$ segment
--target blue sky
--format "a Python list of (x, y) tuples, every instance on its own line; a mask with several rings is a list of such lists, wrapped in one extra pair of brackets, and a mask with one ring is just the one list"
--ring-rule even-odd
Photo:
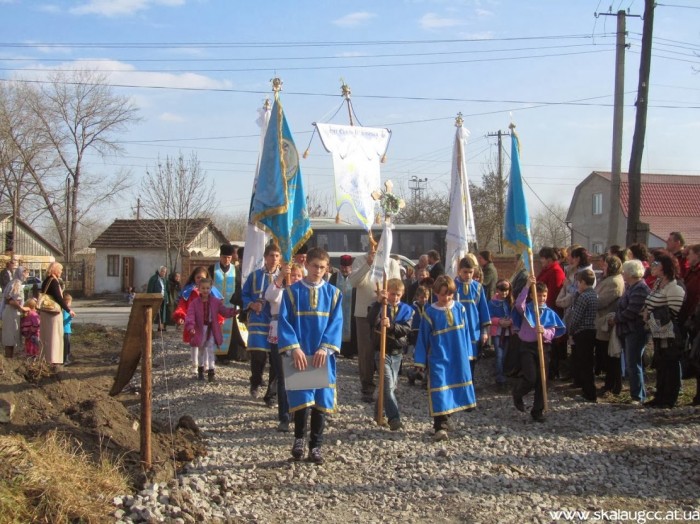
[[(136, 186), (142, 174), (162, 156), (196, 152), (220, 199), (218, 209), (228, 213), (242, 212), (248, 207), (258, 145), (257, 111), (270, 89), (270, 79), (277, 74), (285, 81), (281, 99), (299, 151), (306, 149), (314, 121), (327, 121), (341, 107), (340, 78), (352, 86), (354, 110), (361, 124), (389, 127), (393, 134), (382, 176), (408, 195), (407, 181), (413, 176), (428, 179), (429, 191), (448, 191), (454, 117), (461, 111), (471, 135), (468, 153), (470, 179), (477, 183), (496, 151), (495, 140), (484, 137), (488, 132), (507, 131), (511, 112), (521, 139), (523, 175), (534, 190), (527, 193), (532, 213), (542, 209), (541, 202), (568, 205), (575, 186), (593, 170), (610, 170), (615, 17), (593, 17), (595, 11), (630, 9), (631, 14), (643, 14), (643, 0), (432, 0), (328, 2), (294, 1), (241, 2), (218, 0), (78, 0), (74, 1), (0, 0), (3, 35), (0, 47), (0, 78), (42, 78), (50, 69), (96, 68), (106, 72), (113, 85), (118, 93), (133, 98), (143, 120), (120, 138), (126, 150), (122, 157), (89, 157), (89, 169), (97, 174), (129, 170)], [(691, 0), (675, 0), (656, 8), (648, 129), (643, 165), (645, 171), (699, 175), (700, 168), (695, 141), (700, 122), (700, 4)], [(627, 169), (632, 136), (642, 23), (641, 18), (627, 18), (630, 48), (627, 52), (623, 170)], [(316, 136), (309, 156), (301, 165), (308, 191), (329, 198), (333, 187), (331, 160)], [(130, 218), (138, 191), (114, 204), (107, 215)], [(331, 121), (349, 123), (345, 107)]]

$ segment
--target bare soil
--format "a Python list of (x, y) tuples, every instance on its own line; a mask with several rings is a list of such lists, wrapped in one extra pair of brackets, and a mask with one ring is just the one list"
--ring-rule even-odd
[(153, 419), (152, 450), (153, 469), (146, 474), (141, 466), (139, 421), (140, 401), (138, 388), (129, 386), (117, 397), (110, 397), (108, 393), (113, 383), (125, 333), (124, 329), (89, 324), (74, 326), (71, 345), (74, 363), (55, 373), (50, 373), (47, 366), (28, 360), (21, 350), (9, 359), (3, 357), (3, 371), (0, 375), (0, 400), (13, 404), (15, 408), (10, 423), (0, 424), (0, 435), (19, 434), (29, 439), (56, 430), (68, 437), (97, 463), (106, 458), (121, 468), (134, 488), (142, 487), (146, 480), (161, 481), (173, 478), (177, 469), (184, 463), (207, 453), (197, 427), (191, 423), (177, 428), (177, 421), (170, 421)]

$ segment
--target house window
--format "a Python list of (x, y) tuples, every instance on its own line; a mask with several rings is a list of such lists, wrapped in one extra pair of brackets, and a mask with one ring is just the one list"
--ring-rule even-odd
[(592, 252), (595, 254), (603, 254), (603, 243), (595, 242), (592, 245)]
[(603, 211), (603, 197), (602, 193), (596, 193), (592, 195), (592, 215), (602, 215)]
[(107, 255), (107, 276), (119, 277), (119, 263), (120, 255)]

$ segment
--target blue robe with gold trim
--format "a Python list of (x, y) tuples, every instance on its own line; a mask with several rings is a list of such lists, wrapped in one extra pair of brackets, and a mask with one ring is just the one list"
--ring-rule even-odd
[[(224, 274), (219, 261), (214, 264), (213, 287), (219, 290), (224, 298), (224, 303), (229, 306), (231, 297), (234, 295), (236, 284), (236, 269), (234, 264), (230, 264), (229, 270)], [(237, 321), (235, 317), (229, 318), (225, 318), (222, 327), (222, 334), (223, 340), (221, 345), (215, 349), (215, 354), (218, 356), (228, 355), (233, 329), (233, 323)]]
[[(249, 309), (247, 323), (248, 334), (247, 351), (270, 351), (270, 344), (268, 340), (271, 318), (271, 312), (270, 305), (266, 300), (260, 315)], [(266, 272), (264, 268), (256, 270), (248, 276), (242, 290), (243, 309), (247, 309), (250, 304), (258, 300), (264, 300), (265, 291), (269, 285), (273, 282), (277, 275), (277, 271), (270, 273)]]
[(316, 351), (321, 348), (328, 352), (329, 388), (287, 391), (290, 413), (311, 406), (321, 411), (328, 412), (336, 411), (336, 354), (341, 350), (343, 322), (342, 309), (342, 294), (337, 288), (323, 281), (317, 286), (302, 280), (285, 289), (280, 307), (278, 323), (278, 346), (283, 358), (291, 358), (291, 352), (298, 347), (304, 352), (310, 365)]
[(429, 410), (431, 416), (444, 415), (475, 407), (476, 401), (469, 362), (471, 344), (468, 339), (467, 326), (467, 314), (465, 306), (453, 300), (448, 307), (441, 307), (434, 304), (425, 307), (421, 321), (415, 349), (414, 361), (416, 366), (421, 367), (428, 365)]
[(478, 357), (479, 345), (482, 330), (487, 330), (491, 323), (491, 318), (485, 293), (483, 286), (480, 282), (473, 280), (468, 283), (462, 281), (456, 277), (455, 282), (456, 288), (455, 299), (461, 303), (465, 308), (467, 315), (468, 336), (471, 343), (471, 351), (470, 360), (476, 360)]

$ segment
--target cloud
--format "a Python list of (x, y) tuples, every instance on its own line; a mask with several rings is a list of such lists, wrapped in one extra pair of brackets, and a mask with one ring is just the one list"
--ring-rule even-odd
[(186, 119), (179, 115), (168, 112), (165, 112), (159, 115), (158, 119), (165, 122), (174, 123), (182, 123), (186, 121)]
[(155, 6), (161, 6), (172, 7), (184, 5), (185, 0), (89, 0), (76, 7), (71, 8), (70, 13), (78, 15), (88, 15), (92, 14), (109, 17), (120, 16), (128, 16), (140, 11), (149, 9)]
[[(54, 4), (42, 4), (36, 7), (36, 9), (41, 12), (53, 14), (60, 13), (60, 7)], [(2, 0), (0, 0), (1, 4)]]
[(470, 40), (490, 40), (494, 38), (494, 31), (483, 31), (479, 32), (460, 33), (458, 36), (465, 39)]
[(437, 29), (464, 25), (464, 21), (454, 18), (442, 17), (434, 13), (427, 13), (419, 20), (420, 26), (424, 29)]
[(476, 16), (481, 18), (493, 16), (494, 14), (492, 11), (484, 9), (478, 8), (475, 11)]
[(18, 71), (26, 78), (45, 80), (47, 76), (57, 70), (87, 70), (107, 76), (107, 83), (117, 85), (152, 87), (197, 89), (224, 89), (232, 87), (229, 81), (221, 81), (199, 74), (192, 73), (176, 74), (165, 72), (142, 72), (137, 70), (135, 66), (127, 63), (113, 60), (90, 60), (86, 59), (67, 62), (47, 67), (42, 65), (28, 66), (34, 69), (41, 69), (41, 71)]
[(351, 13), (333, 21), (333, 24), (343, 27), (355, 27), (363, 24), (376, 17), (377, 15), (373, 13), (365, 12), (354, 12), (356, 13)]

